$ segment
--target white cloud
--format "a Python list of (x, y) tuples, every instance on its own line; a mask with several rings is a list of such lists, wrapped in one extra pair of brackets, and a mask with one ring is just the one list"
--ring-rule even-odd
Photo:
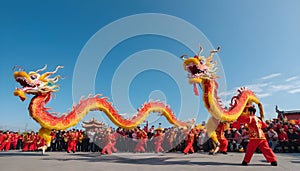
[(280, 76), (282, 74), (280, 73), (276, 73), (272, 74), (265, 76), (260, 79), (264, 79), (263, 80), (269, 79)]
[(300, 93), (300, 88), (296, 89), (295, 89), (288, 91), (290, 94)]
[(233, 89), (231, 90), (219, 93), (218, 95), (221, 97), (233, 96), (233, 95), (237, 93), (237, 89)]
[[(295, 79), (299, 78), (297, 77), (291, 77), (285, 80), (285, 81), (290, 83), (281, 84), (285, 82), (280, 82), (279, 84), (275, 85), (271, 85), (268, 89), (268, 91), (276, 92), (277, 91), (285, 91), (289, 93), (298, 93), (298, 89), (300, 89), (300, 81)], [(297, 81), (292, 81), (292, 80), (296, 80)]]
[(272, 88), (272, 89), (280, 91), (281, 90), (288, 90), (293, 88), (295, 86), (288, 84), (290, 85), (285, 85), (281, 84), (283, 85), (273, 85), (269, 87)]
[(262, 105), (264, 106), (262, 107), (267, 107), (271, 105), (266, 103)]
[(288, 78), (284, 81), (289, 82), (290, 82), (290, 81), (298, 79), (298, 77), (296, 76)]
[(261, 92), (265, 91), (264, 90), (263, 88), (268, 86), (270, 83), (262, 83), (260, 84), (256, 84), (246, 85), (245, 87), (256, 93)]
[(262, 94), (256, 94), (258, 98), (262, 98), (267, 97), (272, 95), (269, 93), (264, 93)]

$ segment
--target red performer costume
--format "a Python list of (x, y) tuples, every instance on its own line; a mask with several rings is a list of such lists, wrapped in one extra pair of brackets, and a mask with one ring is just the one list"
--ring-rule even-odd
[(147, 141), (147, 133), (143, 130), (138, 130), (137, 134), (137, 138), (138, 142), (135, 148), (135, 152), (145, 152), (145, 147), (144, 147)]
[(37, 135), (34, 131), (33, 133), (32, 131), (33, 141), (31, 145), (30, 150), (33, 151), (37, 150)]
[(0, 147), (1, 145), (2, 144), (4, 139), (4, 135), (2, 131), (0, 131)]
[(173, 129), (175, 128), (171, 128), (169, 134), (168, 138), (167, 136), (167, 140), (169, 147), (168, 146), (169, 150), (172, 150), (173, 148), (173, 144), (176, 134), (175, 130)]
[(183, 152), (185, 153), (183, 154), (187, 154), (189, 152), (194, 153), (194, 149), (193, 146), (195, 134), (194, 133), (194, 129), (191, 129), (191, 130), (188, 134), (185, 141), (186, 141), (186, 147)]
[(104, 134), (103, 140), (103, 144), (105, 144), (105, 145), (102, 150), (101, 153), (102, 154), (111, 154), (113, 152), (117, 152), (117, 149), (114, 147), (116, 143), (116, 139), (114, 134), (111, 133), (111, 128), (107, 130), (106, 137)]
[(112, 152), (116, 153), (117, 152), (117, 148), (115, 147), (116, 143), (116, 140), (119, 135), (119, 134), (115, 132), (110, 135), (111, 144), (111, 148)]
[(36, 141), (37, 149), (42, 149), (43, 145), (44, 147), (45, 145), (46, 144), (44, 139), (39, 135), (36, 136)]
[(29, 132), (25, 135), (24, 140), (23, 147), (22, 151), (31, 151), (35, 150), (34, 147), (34, 137), (33, 132)]
[(224, 153), (222, 154), (227, 154), (228, 141), (225, 137), (225, 129), (229, 128), (228, 127), (227, 123), (220, 122), (218, 125), (218, 126), (215, 131), (217, 136), (217, 138), (220, 144), (219, 147), (219, 152)]
[(76, 151), (76, 145), (77, 137), (75, 131), (71, 131), (69, 134), (68, 138), (68, 142), (67, 153), (70, 153), (71, 150), (74, 154)]
[(17, 131), (16, 133), (11, 134), (13, 135), (12, 140), (12, 145), (14, 150), (18, 149), (17, 148), (17, 144), (20, 137), (20, 135)]
[(11, 141), (12, 138), (10, 133), (9, 132), (8, 130), (4, 135), (3, 137), (3, 141), (0, 147), (0, 151), (2, 151), (4, 148), (4, 151), (8, 151), (10, 149)]
[(31, 151), (35, 150), (33, 148), (34, 135), (32, 135), (32, 132), (29, 132), (25, 135), (23, 141), (24, 139), (22, 151)]
[(110, 154), (112, 153), (111, 148), (111, 142), (109, 137), (110, 135), (110, 134), (107, 130), (106, 134), (107, 135), (103, 134), (102, 139), (104, 146), (101, 152), (101, 154)]
[(268, 162), (271, 162), (272, 167), (273, 166), (277, 166), (277, 164), (276, 157), (272, 150), (269, 146), (264, 133), (262, 129), (263, 128), (267, 127), (267, 125), (259, 118), (255, 116), (256, 109), (253, 107), (249, 107), (248, 110), (249, 116), (242, 116), (238, 118), (237, 122), (240, 123), (245, 123), (248, 125), (249, 133), (249, 138), (250, 140), (248, 144), (242, 165), (248, 165), (256, 149), (259, 148)]
[(163, 131), (162, 128), (160, 128), (160, 127), (156, 129), (157, 132), (154, 136), (155, 152), (155, 153), (162, 152), (165, 150), (162, 148), (162, 144), (164, 140), (164, 135), (162, 131)]

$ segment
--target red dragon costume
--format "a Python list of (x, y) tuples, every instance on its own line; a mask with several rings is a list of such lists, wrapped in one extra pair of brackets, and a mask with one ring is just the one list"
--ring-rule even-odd
[(48, 112), (49, 108), (45, 106), (51, 99), (54, 93), (59, 91), (59, 86), (55, 84), (62, 78), (59, 75), (52, 78), (49, 77), (56, 73), (63, 66), (59, 66), (52, 72), (47, 72), (40, 74), (47, 68), (45, 67), (36, 71), (32, 71), (28, 73), (24, 71), (18, 71), (14, 72), (14, 79), (22, 86), (14, 91), (14, 95), (19, 97), (22, 101), (26, 100), (26, 94), (31, 94), (35, 96), (31, 100), (29, 107), (29, 113), (32, 118), (41, 125), (41, 129), (39, 131), (39, 135), (44, 138), (46, 145), (41, 148), (43, 152), (50, 146), (51, 140), (51, 135), (50, 137), (51, 130), (65, 130), (76, 125), (89, 111), (99, 110), (106, 114), (108, 117), (116, 126), (127, 129), (133, 129), (142, 123), (150, 113), (157, 112), (166, 117), (167, 120), (172, 124), (179, 127), (187, 127), (188, 123), (177, 120), (170, 107), (163, 103), (158, 101), (145, 103), (142, 107), (137, 110), (137, 114), (130, 119), (126, 119), (122, 117), (110, 102), (108, 102), (106, 97), (99, 97), (102, 95), (89, 96), (85, 99), (81, 99), (78, 104), (73, 106), (72, 110), (68, 113), (65, 113), (60, 116), (55, 116)]
[[(221, 100), (218, 96), (218, 85), (217, 80), (218, 76), (216, 74), (218, 69), (216, 61), (213, 60), (213, 54), (219, 52), (220, 48), (219, 46), (216, 50), (211, 51), (208, 57), (200, 56), (203, 49), (201, 46), (199, 53), (193, 57), (185, 58), (187, 56), (182, 54), (181, 58), (185, 61), (183, 61), (183, 67), (188, 73), (189, 83), (193, 85), (195, 94), (199, 96), (197, 85), (202, 88), (202, 96), (204, 104), (211, 116), (207, 123), (207, 130), (208, 134), (212, 139), (215, 145), (214, 153), (216, 153), (219, 149), (220, 142), (218, 140), (217, 135), (215, 131), (220, 122), (231, 122), (235, 121), (242, 115), (246, 115), (245, 110), (247, 105), (252, 103), (261, 104), (257, 97), (252, 91), (247, 89), (243, 87), (238, 90), (238, 94), (232, 97), (231, 102), (229, 107), (225, 107), (221, 104)], [(263, 117), (263, 109), (262, 105), (259, 105), (260, 112)]]

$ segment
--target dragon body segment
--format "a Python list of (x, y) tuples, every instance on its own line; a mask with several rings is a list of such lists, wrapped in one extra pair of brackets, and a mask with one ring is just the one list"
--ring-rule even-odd
[(77, 105), (73, 106), (72, 110), (68, 113), (60, 116), (55, 116), (48, 112), (49, 108), (45, 106), (51, 99), (53, 92), (57, 92), (59, 87), (55, 83), (62, 77), (58, 76), (49, 79), (49, 76), (56, 73), (58, 69), (63, 67), (59, 66), (52, 72), (47, 72), (41, 75), (38, 73), (46, 69), (46, 67), (36, 71), (27, 73), (24, 71), (18, 71), (14, 72), (15, 81), (19, 82), (22, 88), (17, 88), (14, 92), (14, 96), (19, 96), (22, 101), (26, 100), (26, 94), (33, 94), (34, 96), (31, 100), (29, 107), (29, 113), (32, 118), (42, 126), (38, 133), (45, 139), (47, 146), (42, 148), (43, 152), (44, 152), (46, 148), (50, 146), (51, 140), (50, 132), (54, 129), (57, 130), (64, 130), (76, 125), (89, 111), (101, 111), (106, 114), (109, 119), (117, 126), (126, 129), (133, 129), (142, 123), (150, 113), (157, 112), (166, 117), (167, 120), (172, 124), (178, 127), (185, 127), (189, 126), (186, 122), (182, 122), (177, 119), (169, 106), (159, 101), (145, 103), (142, 107), (138, 109), (136, 115), (129, 119), (123, 118), (109, 101), (108, 102), (106, 97), (101, 97), (101, 95), (90, 96), (85, 99), (81, 99)]
[(229, 122), (237, 120), (238, 117), (243, 114), (244, 111), (247, 106), (248, 105), (253, 103), (260, 103), (259, 100), (255, 94), (250, 90), (244, 88), (240, 88), (238, 91), (238, 95), (234, 96), (231, 100), (231, 103), (229, 108), (225, 108), (221, 105), (220, 100), (220, 99), (217, 94), (216, 88), (217, 88), (215, 80), (204, 80), (202, 84), (201, 84), (203, 88), (203, 97), (204, 104), (207, 109), (212, 116), (216, 119), (223, 121), (227, 121)]
[[(216, 61), (213, 61), (213, 54), (218, 52), (220, 50), (220, 46), (215, 50), (211, 51), (209, 56), (205, 58), (205, 57), (200, 55), (203, 50), (201, 46), (199, 53), (193, 57), (185, 58), (186, 55), (182, 55), (181, 57), (184, 61), (183, 62), (184, 71), (185, 69), (188, 73), (189, 83), (194, 85), (194, 91), (197, 96), (198, 94), (198, 90), (197, 85), (202, 88), (202, 92), (204, 104), (211, 116), (207, 123), (207, 130), (208, 134), (212, 139), (215, 142), (216, 146), (219, 144), (217, 139), (215, 130), (220, 122), (231, 122), (235, 121), (242, 115), (246, 115), (247, 109), (254, 103), (258, 104), (260, 110), (260, 114), (263, 119), (264, 117), (264, 113), (262, 105), (256, 95), (250, 90), (243, 87), (238, 90), (238, 94), (232, 97), (229, 107), (224, 107), (221, 105), (221, 101), (218, 95), (218, 87), (217, 80), (218, 76), (216, 74), (217, 70), (217, 65)], [(216, 147), (215, 152), (219, 151)]]
[(48, 112), (48, 108), (44, 107), (49, 100), (52, 94), (44, 94), (33, 97), (29, 106), (29, 110), (30, 116), (44, 128), (51, 129), (60, 130), (64, 130), (71, 127), (75, 126), (89, 111), (103, 111), (107, 116), (116, 126), (121, 127), (127, 129), (132, 129), (136, 127), (142, 123), (147, 117), (150, 113), (155, 112), (160, 113), (165, 116), (170, 123), (176, 126), (180, 127), (184, 127), (185, 123), (177, 120), (175, 116), (171, 110), (168, 106), (161, 102), (149, 102), (145, 104), (139, 109), (137, 113), (133, 118), (129, 119), (123, 118), (107, 99), (106, 97), (98, 97), (101, 95), (97, 95), (93, 97), (89, 97), (86, 99), (80, 101), (78, 105), (74, 106), (72, 110), (67, 114), (57, 117)]

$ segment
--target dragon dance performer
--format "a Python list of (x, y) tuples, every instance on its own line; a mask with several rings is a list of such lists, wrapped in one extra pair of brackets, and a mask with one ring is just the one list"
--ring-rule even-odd
[(115, 148), (116, 140), (115, 134), (111, 133), (112, 129), (111, 131), (111, 128), (108, 128), (106, 132), (106, 136), (105, 134), (102, 139), (103, 139), (103, 144), (105, 144), (105, 145), (102, 150), (101, 153), (102, 154), (112, 154), (112, 152), (117, 152), (117, 149)]
[(35, 151), (37, 148), (37, 135), (33, 130), (32, 133), (33, 139), (32, 137), (33, 141), (31, 144), (31, 148), (30, 151)]
[(35, 150), (34, 147), (34, 143), (33, 145), (34, 141), (34, 137), (33, 132), (28, 132), (24, 137), (23, 142), (24, 140), (23, 144), (22, 151), (31, 151)]
[(217, 137), (219, 144), (219, 152), (225, 154), (227, 154), (228, 142), (228, 141), (225, 136), (225, 131), (228, 127), (228, 123), (224, 122), (220, 122), (216, 130), (215, 129)]
[(176, 136), (176, 132), (175, 132), (174, 128), (171, 128), (168, 133), (168, 136), (166, 137), (168, 145), (169, 151), (169, 152), (174, 150), (173, 142), (174, 142)]
[[(277, 162), (276, 157), (272, 150), (269, 146), (264, 133), (262, 129), (267, 127), (266, 123), (262, 120), (263, 116), (260, 118), (256, 116), (255, 115), (256, 110), (254, 106), (252, 106), (248, 108), (248, 115), (244, 115), (239, 117), (237, 121), (233, 125), (244, 123), (248, 125), (249, 132), (249, 138), (250, 140), (247, 146), (246, 152), (244, 158), (242, 162), (242, 165), (248, 165), (254, 153), (257, 148), (262, 152), (267, 161), (271, 163), (272, 166), (277, 166)], [(259, 107), (261, 106), (260, 102), (259, 104), (258, 103)]]
[(18, 149), (17, 148), (18, 140), (20, 139), (21, 135), (17, 132), (16, 132), (12, 134), (12, 143), (11, 144), (14, 150)]
[[(110, 136), (111, 144), (111, 148), (112, 152), (116, 153), (118, 150), (115, 146), (116, 145), (116, 141), (119, 135), (118, 133), (113, 130), (113, 132)], [(111, 131), (112, 133), (112, 128)]]
[(73, 130), (69, 133), (68, 138), (68, 142), (67, 153), (70, 153), (71, 150), (74, 154), (76, 152), (76, 148), (77, 138), (76, 134), (74, 130)]
[(4, 136), (3, 131), (0, 130), (0, 147), (3, 142), (4, 138)]
[(12, 139), (11, 135), (9, 131), (5, 131), (7, 132), (3, 135), (3, 141), (0, 147), (0, 151), (2, 151), (4, 149), (6, 151), (8, 151), (10, 149), (11, 143), (11, 139)]
[(156, 130), (156, 134), (154, 136), (155, 152), (155, 153), (162, 152), (165, 150), (162, 148), (162, 144), (164, 140), (164, 136), (163, 129), (160, 127), (159, 126)]
[(44, 145), (45, 147), (45, 141), (40, 135), (36, 135), (36, 139), (37, 149), (42, 149), (43, 147)]
[(187, 134), (185, 142), (186, 142), (186, 146), (183, 152), (184, 152), (185, 156), (188, 152), (194, 153), (194, 149), (193, 147), (195, 135), (194, 131), (196, 130), (192, 129), (191, 129), (189, 133)]
[(145, 147), (147, 140), (147, 134), (144, 130), (140, 129), (138, 129), (137, 133), (137, 137), (138, 143), (137, 143), (135, 148), (135, 152), (145, 152), (146, 150), (145, 151)]

